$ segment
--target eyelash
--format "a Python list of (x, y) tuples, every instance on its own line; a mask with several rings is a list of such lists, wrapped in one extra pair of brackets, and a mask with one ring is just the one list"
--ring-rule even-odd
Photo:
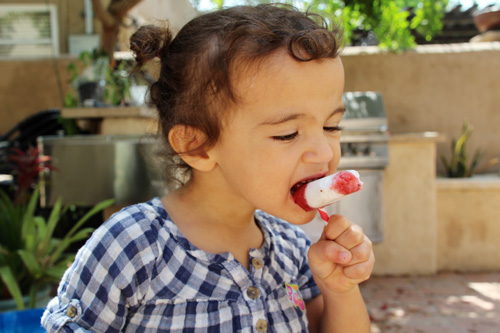
[(337, 126), (333, 126), (331, 127), (324, 127), (323, 129), (328, 132), (332, 132), (341, 131), (343, 130), (343, 127)]
[(298, 132), (294, 132), (294, 133), (286, 135), (280, 136), (273, 136), (272, 139), (278, 141), (290, 141), (294, 139), (298, 134)]
[[(298, 132), (295, 132), (290, 134), (281, 136), (273, 136), (272, 139), (278, 141), (290, 141), (294, 139), (298, 134)], [(341, 131), (343, 128), (339, 126), (334, 126), (330, 127), (324, 127), (323, 129), (327, 132), (334, 132)]]

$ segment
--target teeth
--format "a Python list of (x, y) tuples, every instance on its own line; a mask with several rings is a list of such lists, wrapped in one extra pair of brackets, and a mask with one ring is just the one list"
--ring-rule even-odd
[(298, 188), (307, 184), (315, 180), (316, 179), (312, 179), (308, 180), (304, 180), (297, 183), (291, 188), (291, 194), (293, 195)]

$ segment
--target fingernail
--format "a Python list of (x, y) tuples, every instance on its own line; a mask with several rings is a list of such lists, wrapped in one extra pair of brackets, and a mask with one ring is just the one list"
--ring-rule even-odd
[(340, 254), (340, 258), (342, 262), (347, 262), (349, 258), (349, 253), (347, 252), (341, 252)]

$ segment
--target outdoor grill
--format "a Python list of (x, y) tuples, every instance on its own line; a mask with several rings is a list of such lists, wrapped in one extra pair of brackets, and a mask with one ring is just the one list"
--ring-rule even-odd
[[(358, 171), (364, 184), (361, 191), (350, 195), (330, 206), (326, 207), (326, 211), (330, 214), (341, 214), (363, 227), (365, 234), (374, 242), (379, 242), (383, 240), (383, 185), (384, 171), (388, 163), (388, 140), (389, 136), (387, 119), (381, 94), (377, 92), (347, 92), (342, 96), (347, 110), (340, 125), (343, 127), (341, 139), (342, 156), (338, 167), (338, 171), (353, 169)], [(303, 227), (312, 239), (316, 240), (320, 237), (323, 227), (322, 220), (318, 217), (313, 221)]]

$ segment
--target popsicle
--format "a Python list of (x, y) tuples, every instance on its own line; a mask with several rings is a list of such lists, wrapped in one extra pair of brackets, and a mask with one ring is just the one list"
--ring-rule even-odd
[(342, 199), (344, 196), (361, 190), (363, 184), (359, 177), (359, 173), (354, 170), (348, 170), (344, 171), (341, 171), (329, 176), (318, 179), (296, 188), (295, 192), (293, 194), (294, 202), (306, 211), (310, 211), (317, 208), (322, 218), (326, 221), (328, 221), (328, 216), (322, 208)]

